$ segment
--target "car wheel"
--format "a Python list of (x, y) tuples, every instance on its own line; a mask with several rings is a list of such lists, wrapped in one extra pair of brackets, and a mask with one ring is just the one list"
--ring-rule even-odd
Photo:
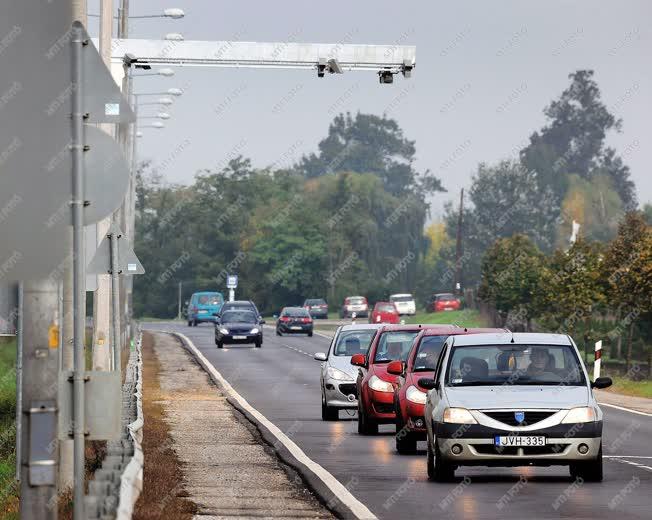
[(255, 347), (257, 348), (261, 348), (262, 346), (262, 341), (256, 341), (255, 343)]
[(325, 396), (322, 390), (322, 398), (321, 409), (322, 421), (334, 421), (339, 420), (339, 411), (337, 408), (329, 407), (326, 403)]
[(188, 325), (188, 327), (192, 327), (193, 323), (193, 322), (189, 320), (187, 323)]
[(571, 477), (575, 479), (580, 478), (588, 482), (601, 482), (603, 479), (603, 466), (602, 447), (601, 445), (597, 457), (592, 461), (571, 463), (569, 467)]
[(216, 341), (217, 348), (222, 349), (223, 347), (223, 342), (221, 341)]
[(417, 448), (417, 440), (407, 428), (401, 414), (400, 409), (396, 408), (395, 412), (396, 416), (396, 435), (395, 439), (396, 449), (399, 454), (408, 454), (415, 453)]
[(279, 329), (277, 327), (276, 331), (276, 335), (278, 336), (282, 336), (282, 335)]
[(313, 331), (311, 331), (307, 333), (308, 337), (312, 337), (313, 335)]
[(192, 326), (196, 327), (198, 326), (198, 322), (197, 320), (193, 320), (192, 325)]
[[(438, 443), (435, 441), (434, 451), (431, 447), (429, 442), (428, 445), (428, 451), (429, 455), (428, 460), (428, 472), (430, 478), (438, 482), (449, 482), (454, 479), (455, 466), (443, 458), (438, 447)], [(431, 460), (432, 459), (433, 470), (431, 478), (430, 466)], [(434, 453), (430, 454), (432, 450)]]
[(374, 435), (378, 434), (378, 423), (377, 423), (368, 417), (361, 407), (359, 399), (358, 410), (358, 433), (362, 435)]
[(429, 480), (435, 480), (435, 463), (430, 440), (427, 440), (427, 472)]

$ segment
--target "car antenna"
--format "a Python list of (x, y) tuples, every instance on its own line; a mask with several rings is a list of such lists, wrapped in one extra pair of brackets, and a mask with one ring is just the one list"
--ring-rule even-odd
[(511, 334), (511, 338), (510, 343), (515, 343), (513, 333), (511, 330), (507, 329), (510, 334)]

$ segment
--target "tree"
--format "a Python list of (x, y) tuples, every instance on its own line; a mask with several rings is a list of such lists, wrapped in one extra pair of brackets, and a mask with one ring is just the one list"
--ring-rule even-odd
[(530, 144), (521, 151), (521, 158), (526, 168), (536, 171), (541, 187), (550, 187), (559, 202), (564, 197), (568, 183), (568, 174), (576, 174), (587, 180), (600, 173), (609, 176), (626, 209), (636, 208), (636, 198), (633, 184), (629, 178), (629, 170), (616, 155), (614, 149), (604, 147), (605, 138), (609, 131), (620, 131), (623, 122), (611, 114), (601, 99), (601, 94), (592, 70), (579, 70), (569, 75), (571, 84), (561, 95), (544, 109), (544, 113), (549, 123), (530, 137)]
[(482, 300), (493, 305), (502, 318), (501, 326), (505, 326), (506, 321), (510, 312), (514, 312), (521, 316), (525, 322), (527, 330), (531, 330), (531, 320), (540, 314), (542, 268), (545, 263), (544, 257), (531, 239), (524, 235), (518, 234), (511, 237), (497, 240), (486, 252), (482, 261), (482, 278), (478, 295)]
[(395, 120), (368, 114), (357, 113), (354, 117), (347, 113), (336, 116), (329, 128), (328, 136), (318, 144), (319, 152), (303, 158), (297, 167), (307, 178), (312, 178), (344, 171), (375, 174), (382, 179), (385, 189), (395, 195), (421, 192), (426, 194), (444, 190), (439, 180), (427, 171), (423, 173), (416, 172), (413, 166), (416, 150), (414, 142), (405, 138), (401, 129)]

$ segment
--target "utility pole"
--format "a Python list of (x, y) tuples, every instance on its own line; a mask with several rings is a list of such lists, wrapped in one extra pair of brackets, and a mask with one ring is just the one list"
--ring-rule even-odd
[(462, 292), (462, 236), (463, 210), (463, 205), (464, 189), (461, 189), (458, 222), (457, 226), (456, 249), (456, 280), (454, 290), (454, 292), (458, 294)]
[(181, 280), (178, 284), (178, 320), (181, 320), (182, 316), (182, 284)]
[(58, 292), (56, 282), (51, 280), (32, 281), (23, 282), (22, 314), (23, 326), (19, 340), (22, 345), (22, 392), (21, 409), (23, 426), (20, 431), (21, 441), (20, 516), (24, 519), (57, 519), (57, 491), (58, 449), (57, 437), (58, 351), (58, 337), (56, 333), (56, 319)]

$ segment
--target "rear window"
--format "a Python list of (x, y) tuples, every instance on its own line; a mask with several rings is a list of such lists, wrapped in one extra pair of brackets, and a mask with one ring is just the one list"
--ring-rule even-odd
[(418, 346), (415, 358), (413, 370), (414, 372), (425, 371), (434, 371), (440, 354), (447, 337), (448, 336), (424, 336)]
[(251, 303), (247, 302), (238, 302), (240, 303), (227, 302), (224, 306), (228, 309), (248, 309), (253, 310), (253, 307)]
[(197, 296), (197, 303), (200, 305), (217, 305), (222, 304), (224, 300), (222, 295), (219, 293), (212, 294), (202, 294)]
[(336, 356), (352, 356), (356, 354), (366, 354), (372, 340), (375, 334), (376, 330), (351, 330), (349, 331), (344, 331), (339, 334), (337, 342), (333, 350), (333, 354)]
[(411, 302), (415, 299), (410, 295), (405, 295), (407, 296), (394, 296), (390, 297), (390, 301), (395, 302)]
[(347, 299), (347, 303), (353, 305), (360, 305), (366, 303), (364, 298), (360, 297), (353, 297)]
[(380, 338), (376, 350), (374, 361), (379, 363), (388, 362), (395, 360), (406, 360), (414, 339), (418, 333), (417, 331), (411, 332), (397, 331), (383, 333)]
[(378, 304), (375, 309), (379, 312), (396, 312), (396, 307), (392, 304)]
[(309, 317), (309, 314), (307, 310), (302, 308), (287, 308), (289, 309), (284, 309), (281, 315), (283, 316), (296, 317)]
[(323, 299), (308, 299), (310, 300), (306, 300), (306, 305), (314, 306), (315, 305), (325, 305), (326, 303), (327, 302)]
[(449, 301), (454, 300), (457, 298), (452, 294), (440, 294), (436, 296), (436, 300), (439, 301)]

